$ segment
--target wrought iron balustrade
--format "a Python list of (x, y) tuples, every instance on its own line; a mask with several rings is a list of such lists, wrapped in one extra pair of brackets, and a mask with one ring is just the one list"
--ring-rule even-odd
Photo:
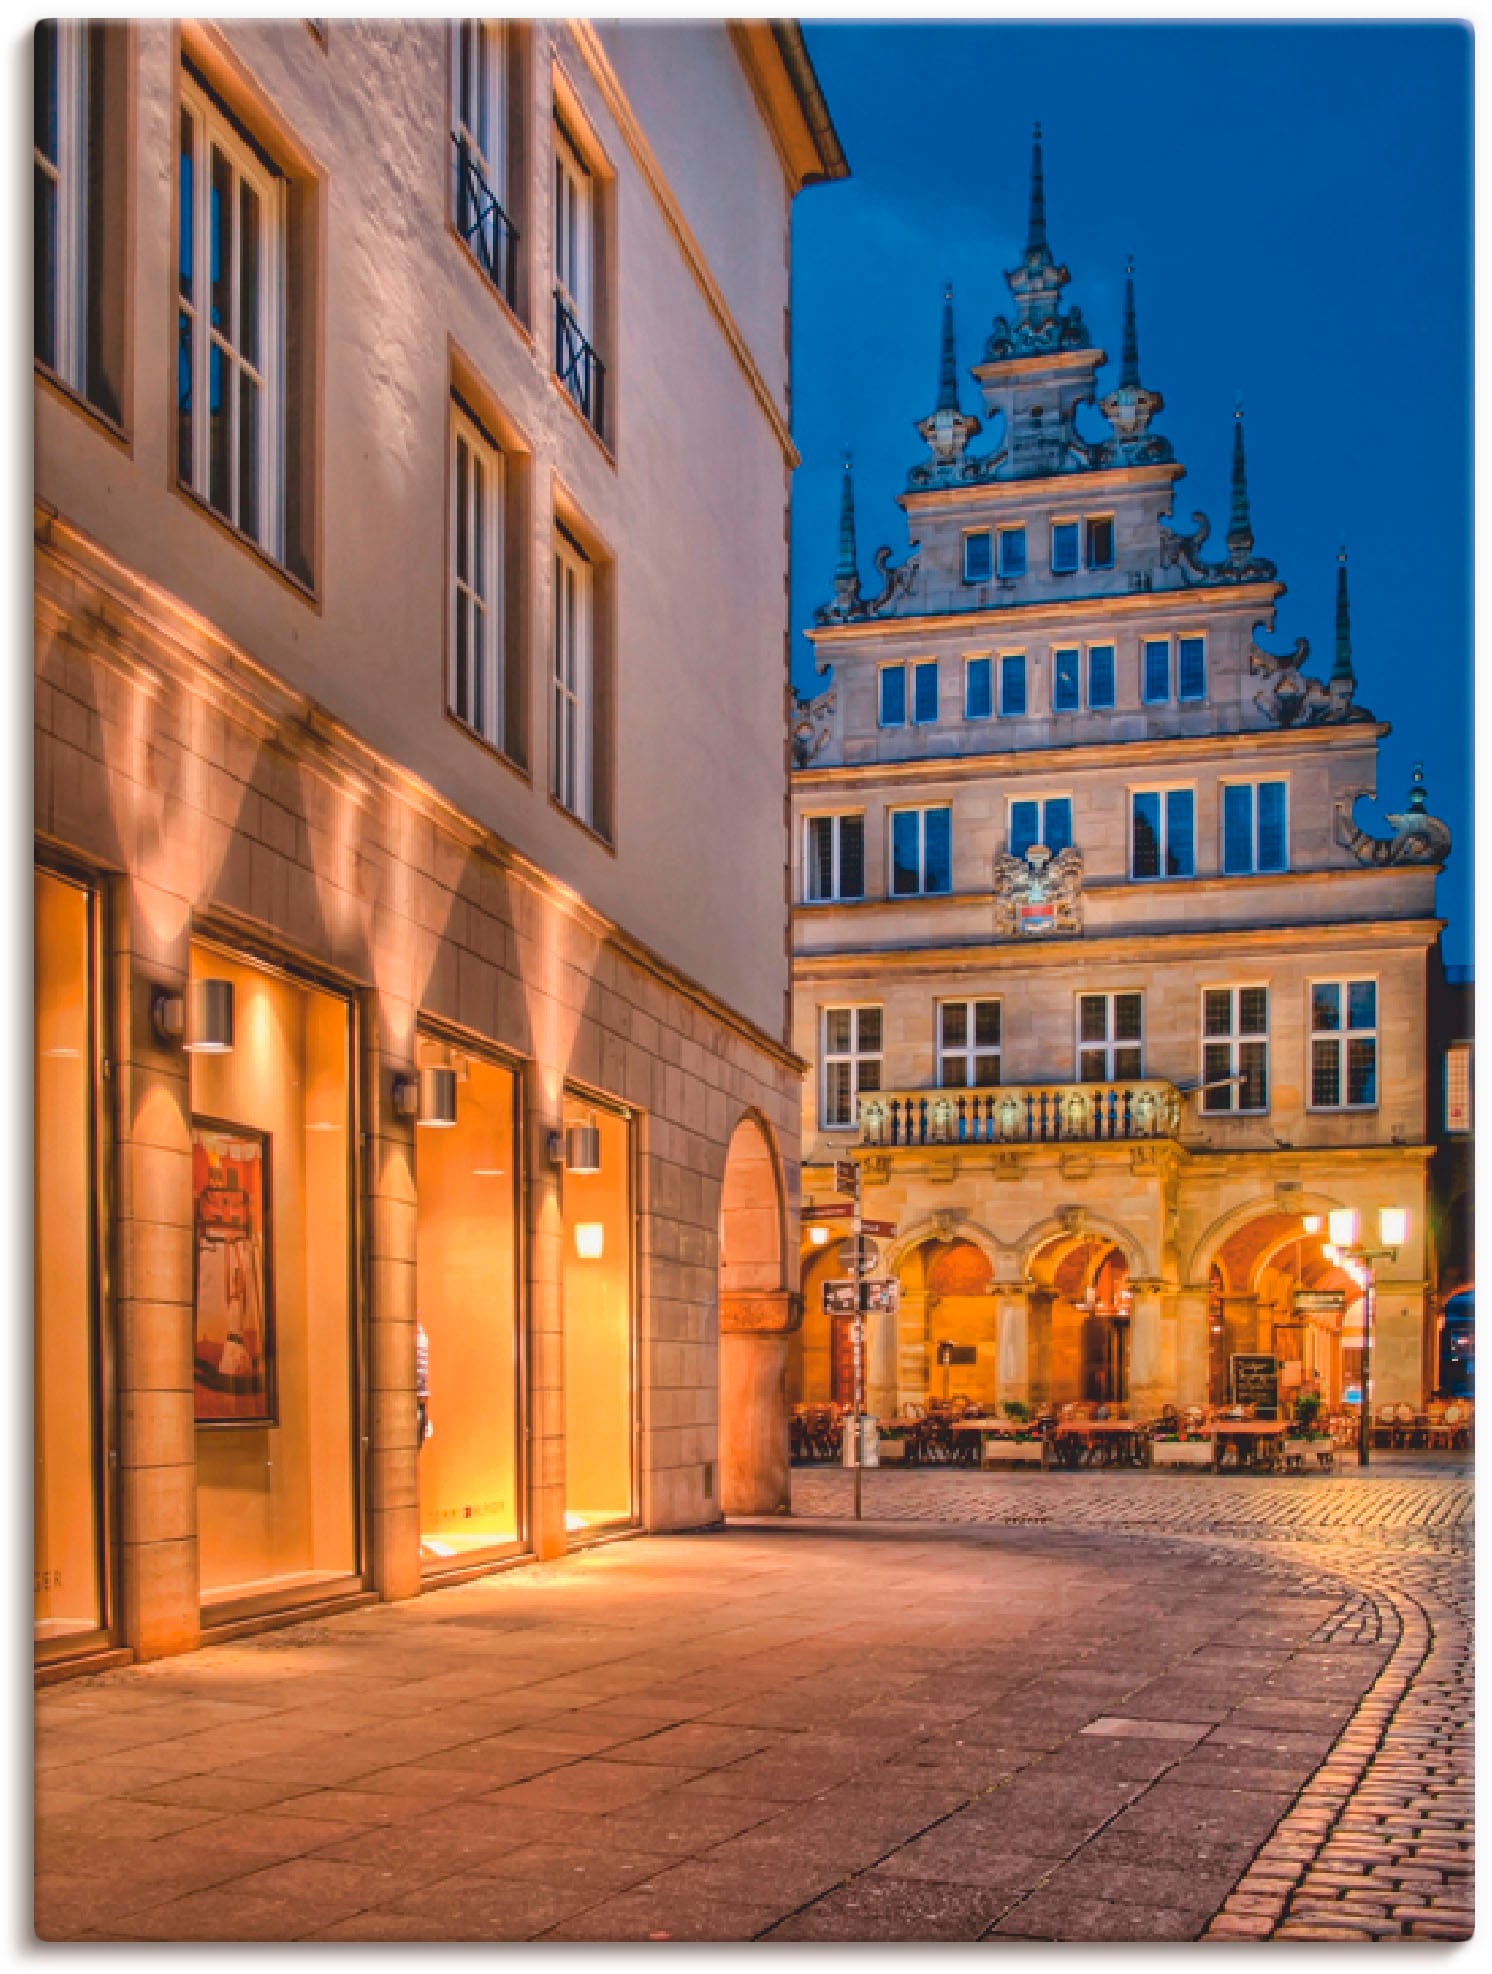
[(485, 274), (510, 306), (516, 307), (516, 283), (518, 231), (492, 191), (464, 133), (451, 133), (456, 155), (456, 203), (455, 220), (458, 233), (470, 248)]
[(1179, 1133), (1181, 1102), (1179, 1090), (1167, 1081), (1145, 1080), (1094, 1083), (860, 1093), (858, 1108), (862, 1144), (886, 1148), (964, 1144), (1089, 1143), (1171, 1138)]
[(605, 436), (605, 364), (581, 330), (578, 320), (561, 290), (555, 289), (555, 374), (577, 407), (599, 436)]

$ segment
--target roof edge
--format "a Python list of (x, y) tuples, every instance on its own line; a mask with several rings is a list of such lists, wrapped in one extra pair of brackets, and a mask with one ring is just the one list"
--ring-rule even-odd
[(772, 132), (795, 193), (806, 185), (848, 178), (850, 169), (798, 21), (792, 20), (729, 22), (727, 26)]

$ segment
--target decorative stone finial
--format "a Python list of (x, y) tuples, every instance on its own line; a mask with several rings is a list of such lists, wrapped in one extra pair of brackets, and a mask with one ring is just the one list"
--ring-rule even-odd
[(858, 584), (854, 504), (851, 455), (847, 450), (844, 456), (840, 509), (838, 561), (835, 574), (836, 589), (839, 583), (848, 579)]
[(1350, 613), (1347, 567), (1347, 551), (1344, 545), (1339, 551), (1336, 600), (1335, 633), (1335, 655), (1329, 683), (1333, 686), (1355, 687), (1355, 675), (1352, 663)]
[(1408, 805), (1409, 813), (1416, 815), (1427, 814), (1427, 797), (1422, 764), (1416, 763), (1413, 773)]
[(1120, 388), (1139, 387), (1140, 375), (1133, 274), (1134, 261), (1131, 255), (1127, 261), (1126, 270)]
[(953, 287), (950, 282), (945, 285), (940, 350), (939, 377), (936, 410), (959, 412), (959, 392), (955, 353), (953, 302)]
[(1231, 478), (1230, 519), (1226, 540), (1230, 558), (1239, 563), (1246, 563), (1251, 557), (1254, 540), (1251, 524), (1247, 483), (1242, 403), (1235, 403)]
[(969, 441), (980, 429), (979, 418), (961, 413), (956, 359), (952, 283), (945, 284), (940, 344), (938, 390), (935, 410), (916, 427), (931, 453), (931, 459), (912, 469), (908, 485), (916, 487), (955, 484), (966, 479), (971, 464), (965, 457)]
[(1028, 232), (1026, 254), (1048, 251), (1045, 206), (1041, 124), (1038, 120), (1034, 125), (1029, 204)]
[(1165, 462), (1174, 457), (1169, 441), (1148, 431), (1151, 422), (1165, 406), (1160, 393), (1146, 390), (1140, 380), (1136, 307), (1133, 276), (1134, 262), (1131, 256), (1126, 265), (1120, 384), (1101, 401), (1100, 408), (1116, 434), (1112, 444), (1104, 448), (1103, 463), (1120, 465)]

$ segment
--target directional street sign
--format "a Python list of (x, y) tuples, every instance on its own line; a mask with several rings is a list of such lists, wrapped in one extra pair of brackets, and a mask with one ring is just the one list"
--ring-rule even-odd
[[(859, 1267), (862, 1274), (875, 1265), (879, 1252), (874, 1242), (862, 1236), (859, 1245)], [(853, 1237), (840, 1243), (837, 1252), (838, 1266), (853, 1270), (856, 1266), (856, 1244)]]
[(811, 1221), (819, 1221), (835, 1219), (851, 1219), (855, 1210), (851, 1201), (832, 1201), (820, 1203), (810, 1203), (803, 1208), (802, 1218)]
[[(894, 1313), (897, 1307), (899, 1283), (893, 1278), (866, 1279), (861, 1284), (865, 1313)], [(831, 1280), (823, 1284), (823, 1306), (826, 1314), (855, 1314), (855, 1283), (851, 1280)]]
[(835, 1164), (835, 1187), (837, 1191), (852, 1196), (856, 1194), (858, 1187), (858, 1169), (853, 1161), (839, 1159)]
[(873, 1219), (866, 1217), (861, 1219), (861, 1226), (863, 1233), (883, 1239), (893, 1239), (897, 1232), (897, 1226), (895, 1222)]

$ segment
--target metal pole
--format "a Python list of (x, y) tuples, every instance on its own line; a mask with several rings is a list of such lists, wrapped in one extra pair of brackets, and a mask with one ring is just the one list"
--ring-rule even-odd
[(1366, 1275), (1364, 1287), (1364, 1336), (1362, 1378), (1362, 1402), (1359, 1453), (1361, 1467), (1369, 1466), (1372, 1423), (1371, 1414), (1371, 1364), (1372, 1330), (1375, 1294), (1375, 1260), (1370, 1256), (1364, 1256)]
[(860, 1168), (856, 1162), (853, 1198), (852, 1235), (854, 1254), (852, 1276), (854, 1287), (855, 1310), (852, 1329), (853, 1379), (854, 1485), (854, 1520), (862, 1520), (862, 1500), (863, 1430), (862, 1421), (865, 1318), (862, 1261), (862, 1189)]

